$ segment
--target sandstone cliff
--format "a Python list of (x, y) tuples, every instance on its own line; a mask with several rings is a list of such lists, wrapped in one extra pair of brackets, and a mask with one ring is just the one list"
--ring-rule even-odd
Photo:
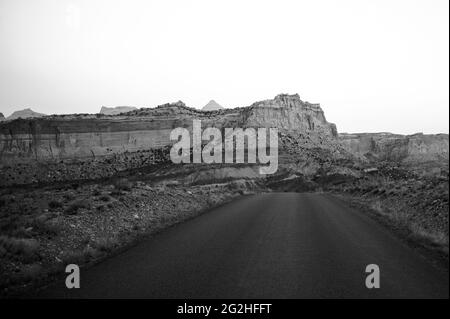
[(317, 137), (321, 136), (333, 138), (337, 138), (337, 130), (335, 124), (328, 123), (325, 118), (324, 113), (319, 104), (312, 104), (301, 100), (298, 94), (291, 95), (281, 94), (271, 100), (267, 100), (254, 103), (249, 107), (251, 111), (247, 120), (247, 125), (255, 127), (277, 127), (282, 130), (287, 131), (294, 131), (302, 133), (306, 133), (310, 132)]
[(117, 115), (89, 114), (52, 116), (33, 119), (20, 119), (0, 123), (0, 166), (4, 169), (0, 172), (2, 183), (22, 183), (58, 179), (62, 180), (68, 176), (79, 175), (83, 178), (99, 177), (112, 174), (117, 171), (151, 165), (163, 161), (163, 151), (173, 143), (169, 139), (172, 128), (181, 127), (192, 129), (192, 119), (201, 119), (203, 127), (212, 126), (220, 128), (229, 127), (277, 127), (281, 133), (288, 135), (301, 142), (301, 146), (331, 148), (338, 135), (335, 125), (327, 122), (320, 105), (303, 102), (298, 95), (281, 94), (273, 99), (255, 103), (247, 107), (206, 112), (185, 106), (182, 102), (161, 105), (155, 108), (144, 108)]
[(203, 112), (186, 106), (181, 102), (161, 105), (155, 108), (145, 108), (114, 116), (71, 115), (53, 116), (36, 119), (10, 121), (3, 123), (0, 127), (0, 157), (1, 163), (32, 160), (51, 160), (55, 159), (92, 157), (163, 147), (171, 144), (169, 137), (172, 129), (178, 127), (192, 128), (192, 119), (201, 119), (203, 126), (228, 127), (277, 127), (281, 131), (290, 131), (304, 133), (310, 133), (315, 136), (335, 138), (337, 136), (336, 127), (326, 121), (320, 106), (302, 102), (298, 96), (279, 95), (275, 99), (256, 103), (248, 107), (233, 109), (226, 109), (214, 112)]
[(449, 157), (449, 138), (448, 134), (425, 135), (420, 133), (412, 135), (402, 135), (387, 133), (371, 133), (349, 134), (343, 133), (339, 135), (339, 139), (349, 151), (363, 155), (368, 159), (380, 160), (409, 163), (435, 161), (448, 161)]

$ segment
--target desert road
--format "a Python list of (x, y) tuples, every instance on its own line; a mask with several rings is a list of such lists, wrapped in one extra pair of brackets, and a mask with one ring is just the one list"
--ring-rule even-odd
[[(348, 207), (344, 203), (330, 195), (321, 194), (273, 193), (245, 197), (215, 209), (198, 217), (170, 228), (130, 249), (88, 269), (81, 269), (81, 288), (68, 290), (65, 286), (64, 279), (43, 291), (36, 297), (71, 298), (422, 298), (449, 298), (449, 282), (448, 271), (436, 268), (416, 251), (410, 248), (382, 226), (364, 214)], [(377, 264), (380, 270), (380, 288), (370, 289), (366, 287), (366, 267), (370, 264)]]

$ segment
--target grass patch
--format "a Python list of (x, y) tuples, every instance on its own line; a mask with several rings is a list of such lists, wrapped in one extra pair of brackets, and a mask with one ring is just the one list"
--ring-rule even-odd
[(30, 263), (35, 261), (40, 258), (39, 253), (39, 249), (40, 245), (36, 240), (32, 239), (20, 238), (16, 238), (5, 236), (0, 236), (0, 247), (2, 247), (2, 251), (3, 255), (9, 254), (14, 258), (19, 260), (25, 263)]
[(83, 200), (81, 199), (73, 201), (69, 204), (69, 206), (65, 209), (65, 213), (71, 215), (78, 213), (78, 210), (83, 209), (90, 209), (90, 201), (86, 199)]
[(411, 217), (408, 212), (397, 207), (384, 204), (382, 200), (376, 199), (365, 201), (353, 198), (351, 202), (354, 206), (366, 208), (382, 221), (385, 224), (389, 227), (400, 231), (403, 237), (412, 244), (421, 246), (427, 249), (427, 250), (436, 252), (448, 259), (449, 251), (449, 239), (447, 234), (443, 232), (430, 230), (423, 227), (416, 222), (412, 221)]
[(63, 204), (60, 202), (56, 200), (51, 200), (48, 204), (49, 209), (52, 210), (56, 210), (63, 207)]
[(109, 196), (105, 194), (105, 195), (100, 196), (99, 199), (100, 200), (104, 202), (109, 202), (111, 200), (110, 196)]
[(18, 274), (16, 280), (20, 281), (21, 282), (29, 282), (36, 281), (40, 278), (43, 273), (43, 267), (40, 265), (36, 263), (28, 265), (25, 265)]
[(33, 230), (41, 234), (44, 234), (50, 237), (56, 236), (57, 235), (61, 232), (62, 228), (57, 222), (53, 221), (44, 220), (39, 218), (36, 218), (32, 223)]
[(110, 237), (100, 237), (94, 241), (93, 246), (96, 249), (103, 252), (110, 252), (114, 250), (115, 248), (119, 246), (119, 242), (117, 239)]
[(129, 180), (125, 178), (120, 178), (122, 179), (115, 180), (113, 184), (115, 190), (124, 191), (130, 191), (133, 185), (132, 184)]

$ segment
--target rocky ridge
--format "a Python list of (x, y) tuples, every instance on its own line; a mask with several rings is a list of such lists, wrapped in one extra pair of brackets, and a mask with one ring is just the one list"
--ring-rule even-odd
[[(102, 114), (83, 114), (55, 115), (38, 118), (9, 121), (0, 123), (0, 186), (79, 179), (104, 178), (127, 170), (169, 164), (168, 151), (173, 142), (169, 138), (173, 128), (184, 127), (192, 131), (192, 120), (197, 119), (202, 120), (202, 127), (216, 127), (220, 129), (227, 127), (277, 127), (279, 132), (279, 174), (301, 175), (311, 178), (318, 174), (341, 174), (359, 177), (366, 167), (381, 161), (412, 163), (448, 159), (448, 135), (423, 135), (403, 136), (383, 133), (373, 134), (338, 134), (336, 126), (328, 122), (320, 105), (302, 101), (299, 95), (280, 94), (273, 99), (256, 102), (249, 106), (211, 111), (204, 111), (189, 107), (180, 101), (161, 105), (154, 108), (141, 108), (114, 115)], [(232, 171), (238, 168), (214, 168), (222, 179), (225, 175), (247, 177)]]
[[(192, 120), (201, 119), (203, 127), (211, 126), (220, 128), (231, 127), (277, 127), (279, 132), (301, 140), (303, 146), (336, 149), (335, 143), (337, 132), (335, 125), (327, 122), (319, 105), (310, 104), (302, 101), (298, 95), (281, 94), (274, 99), (255, 103), (251, 106), (232, 109), (224, 109), (216, 111), (202, 111), (188, 107), (183, 102), (169, 103), (153, 108), (143, 108), (118, 115), (90, 114), (70, 115), (56, 115), (33, 119), (21, 119), (5, 122), (0, 125), (0, 164), (3, 168), (0, 173), (3, 184), (20, 184), (31, 180), (35, 182), (46, 181), (51, 182), (58, 176), (56, 180), (71, 179), (80, 174), (87, 177), (95, 166), (95, 175), (108, 176), (117, 171), (160, 163), (162, 159), (155, 160), (155, 152), (159, 154), (173, 143), (170, 139), (170, 133), (174, 127), (184, 127), (192, 131)], [(44, 168), (52, 166), (52, 170)], [(95, 165), (91, 163), (104, 163)]]

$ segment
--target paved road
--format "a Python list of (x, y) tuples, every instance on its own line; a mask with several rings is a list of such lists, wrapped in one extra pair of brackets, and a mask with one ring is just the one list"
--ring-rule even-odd
[[(449, 272), (436, 269), (427, 260), (393, 236), (390, 232), (362, 213), (349, 208), (339, 200), (329, 195), (313, 194), (278, 193), (245, 197), (187, 222), (171, 228), (117, 256), (109, 259), (81, 273), (81, 289), (67, 290), (63, 281), (45, 291), (40, 297), (129, 298), (313, 298), (445, 297), (449, 296)], [(381, 288), (368, 290), (365, 285), (365, 267), (369, 264), (378, 264), (381, 272)]]

